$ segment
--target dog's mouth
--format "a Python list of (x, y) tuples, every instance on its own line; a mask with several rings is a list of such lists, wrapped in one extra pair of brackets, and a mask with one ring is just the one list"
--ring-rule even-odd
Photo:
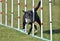
[(30, 23), (32, 21), (29, 19), (25, 18), (26, 23)]

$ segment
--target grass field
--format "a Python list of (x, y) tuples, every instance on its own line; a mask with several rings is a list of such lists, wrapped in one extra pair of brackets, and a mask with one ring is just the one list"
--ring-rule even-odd
[(5, 27), (5, 29), (3, 25), (2, 27), (0, 24), (0, 41), (42, 41), (42, 40), (34, 38), (30, 36), (24, 34), (12, 29), (8, 28)]
[[(0, 41), (42, 41), (44, 40), (40, 40), (32, 37), (28, 35), (26, 35), (22, 33), (15, 30), (9, 28), (5, 28), (5, 27), (0, 25)], [(53, 41), (60, 41), (60, 16), (59, 18), (60, 14), (60, 0), (55, 0), (55, 4), (54, 5), (54, 0), (52, 0), (52, 11), (53, 25)], [(48, 6), (48, 0), (44, 0), (43, 3), (44, 1), (43, 6), (44, 9), (43, 10), (43, 15), (44, 29), (44, 37), (48, 39), (50, 39), (49, 36), (50, 38), (49, 28), (50, 30), (49, 25), (49, 6), (48, 8), (49, 4)], [(17, 8), (17, 0), (14, 0), (14, 27), (18, 28), (17, 27), (18, 23), (17, 24), (18, 19), (16, 18), (18, 18), (17, 14), (18, 16), (17, 11), (18, 13)], [(8, 0), (8, 25), (12, 24), (11, 23), (11, 0)], [(21, 23), (20, 28), (22, 28), (22, 20), (23, 14), (22, 10), (24, 10), (24, 0), (21, 0), (20, 3), (21, 3), (20, 6), (20, 14), (21, 18), (20, 23)], [(3, 24), (5, 24), (5, 0), (3, 0), (3, 7), (2, 5), (3, 11), (2, 9), (3, 13)], [(32, 8), (32, 0), (28, 0), (27, 3), (27, 10), (33, 9)], [(35, 0), (35, 7), (39, 1), (40, 0)], [(40, 33), (40, 29), (37, 33), (37, 34), (35, 35), (40, 36), (39, 31)], [(38, 8), (38, 12), (37, 10), (39, 16), (40, 16), (40, 12)], [(39, 25), (35, 22), (36, 26), (37, 24), (38, 29), (39, 29)], [(29, 26), (28, 25), (29, 28), (28, 29), (31, 27)]]

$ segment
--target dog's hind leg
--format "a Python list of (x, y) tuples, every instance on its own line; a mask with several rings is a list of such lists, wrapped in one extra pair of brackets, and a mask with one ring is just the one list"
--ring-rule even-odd
[(39, 25), (41, 29), (41, 22), (39, 18), (39, 16), (36, 20), (36, 21)]

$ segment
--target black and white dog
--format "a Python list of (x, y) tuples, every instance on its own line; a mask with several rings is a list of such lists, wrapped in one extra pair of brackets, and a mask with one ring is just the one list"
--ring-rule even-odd
[[(23, 10), (24, 13), (23, 18), (23, 29), (25, 29), (25, 24), (30, 24), (31, 26), (30, 30), (29, 30), (28, 34), (30, 34), (32, 30), (32, 23), (35, 22), (36, 21), (40, 26), (41, 28), (41, 22), (39, 17), (37, 13), (38, 8), (40, 7), (41, 2), (40, 0), (38, 4), (34, 9), (34, 14), (32, 10), (25, 11)], [(34, 17), (34, 22), (33, 20), (33, 13), (35, 16)], [(35, 24), (34, 26), (37, 31), (37, 28)]]

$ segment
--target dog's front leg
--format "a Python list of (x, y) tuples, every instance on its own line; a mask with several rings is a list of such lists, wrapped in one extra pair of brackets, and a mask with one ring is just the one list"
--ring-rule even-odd
[(31, 28), (29, 30), (28, 35), (31, 33), (32, 29), (32, 22), (31, 24)]
[(26, 22), (24, 20), (23, 22), (23, 29), (25, 29), (25, 26)]

